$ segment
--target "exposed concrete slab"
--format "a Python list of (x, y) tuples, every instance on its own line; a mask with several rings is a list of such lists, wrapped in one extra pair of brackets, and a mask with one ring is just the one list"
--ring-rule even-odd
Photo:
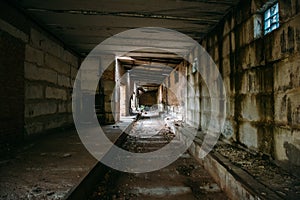
[[(0, 160), (0, 198), (9, 200), (18, 199), (64, 199), (68, 193), (80, 183), (89, 172), (97, 164), (97, 160), (89, 154), (81, 142), (75, 130), (70, 130), (68, 131), (60, 131), (40, 137), (32, 141), (30, 141), (25, 145), (21, 146), (13, 153), (9, 159), (5, 159)], [(115, 142), (119, 137), (124, 129), (132, 122), (133, 118), (125, 118), (118, 126), (114, 125), (107, 126), (103, 126), (104, 131), (112, 142)]]

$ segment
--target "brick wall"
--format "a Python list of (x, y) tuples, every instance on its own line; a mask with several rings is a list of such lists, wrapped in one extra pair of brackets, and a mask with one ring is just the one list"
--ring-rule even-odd
[(29, 38), (29, 42), (26, 46), (25, 51), (24, 72), (25, 80), (25, 130), (28, 135), (45, 131), (51, 129), (64, 126), (72, 123), (72, 106), (71, 97), (73, 84), (76, 77), (78, 65), (78, 58), (65, 49), (60, 45), (50, 39), (41, 32), (31, 27)]
[(0, 121), (0, 143), (9, 143), (18, 141), (25, 136), (39, 133), (59, 127), (70, 126), (73, 122), (71, 101), (72, 87), (77, 71), (79, 64), (79, 58), (64, 48), (62, 42), (58, 41), (50, 35), (42, 30), (25, 16), (5, 3), (1, 1), (0, 5), (1, 9), (0, 20), (0, 80), (1, 84)]
[[(300, 162), (297, 156), (299, 155), (300, 149), (300, 80), (299, 72), (300, 68), (300, 57), (299, 53), (300, 49), (300, 22), (299, 5), (296, 0), (288, 1), (279, 1), (280, 13), (280, 27), (269, 34), (259, 37), (254, 34), (254, 26), (258, 15), (257, 10), (262, 7), (264, 1), (254, 1), (244, 1), (230, 12), (225, 18), (201, 43), (201, 44), (209, 53), (219, 68), (226, 88), (227, 96), (227, 107), (226, 124), (223, 133), (226, 137), (243, 145), (248, 148), (270, 155), (279, 161), (299, 166)], [(201, 100), (205, 99), (202, 93)], [(205, 119), (205, 114), (201, 116)]]

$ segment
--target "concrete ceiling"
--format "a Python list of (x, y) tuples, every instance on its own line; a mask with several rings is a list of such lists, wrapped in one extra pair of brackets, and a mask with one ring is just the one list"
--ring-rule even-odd
[(10, 1), (30, 15), (36, 21), (45, 28), (55, 35), (69, 47), (84, 57), (99, 43), (112, 36), (125, 30), (142, 27), (161, 27), (175, 30), (188, 35), (198, 41), (214, 27), (219, 21), (229, 10), (233, 6), (237, 4), (238, 0), (86, 0), (51, 0), (47, 1), (35, 0), (13, 0)]
[[(187, 55), (195, 46), (194, 42), (178, 35), (167, 30), (162, 31), (155, 28), (147, 28), (126, 34), (121, 37), (114, 36), (120, 32), (136, 28), (147, 27), (157, 27), (171, 29), (182, 33), (189, 36), (194, 40), (199, 41), (213, 28), (232, 7), (238, 3), (238, 0), (90, 0), (86, 1), (82, 0), (51, 0), (47, 1), (37, 0), (12, 0), (11, 2), (30, 16), (39, 24), (58, 38), (67, 46), (83, 57), (87, 55), (100, 43), (113, 36), (114, 40), (107, 42), (103, 45), (102, 52), (96, 52), (101, 54), (105, 51), (105, 54), (122, 55), (133, 58), (131, 59), (119, 59), (120, 63), (130, 72), (130, 77), (141, 85), (159, 85), (167, 78), (169, 73), (183, 60), (179, 55)], [(133, 51), (128, 51), (128, 49), (136, 49)]]

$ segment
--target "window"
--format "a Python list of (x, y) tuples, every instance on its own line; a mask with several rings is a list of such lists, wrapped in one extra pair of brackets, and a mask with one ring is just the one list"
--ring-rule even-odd
[(279, 27), (279, 7), (278, 2), (277, 2), (267, 9), (264, 13), (264, 33), (265, 35), (271, 32)]

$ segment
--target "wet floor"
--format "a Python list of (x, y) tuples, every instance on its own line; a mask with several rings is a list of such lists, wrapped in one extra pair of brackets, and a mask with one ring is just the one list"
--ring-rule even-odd
[[(166, 167), (157, 171), (146, 173), (126, 173), (117, 171), (112, 169), (105, 175), (105, 179), (99, 183), (96, 190), (89, 199), (95, 200), (98, 199), (104, 200), (117, 199), (127, 200), (132, 199), (144, 199), (148, 200), (155, 199), (179, 199), (183, 200), (204, 199), (213, 199), (219, 200), (228, 199), (225, 194), (221, 191), (219, 187), (210, 176), (198, 162), (186, 152), (178, 160)], [(157, 150), (170, 142), (174, 136), (170, 129), (164, 126), (164, 121), (159, 118), (150, 118), (137, 121), (130, 132), (128, 137), (122, 148), (134, 152), (143, 153)]]

